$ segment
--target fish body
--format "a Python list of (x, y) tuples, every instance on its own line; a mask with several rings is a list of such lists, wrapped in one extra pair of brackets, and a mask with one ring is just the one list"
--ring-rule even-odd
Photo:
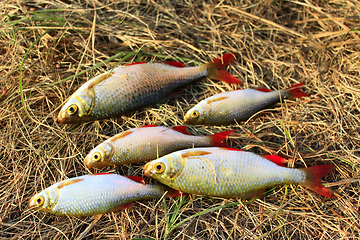
[(121, 115), (165, 100), (175, 95), (184, 86), (200, 78), (207, 76), (210, 78), (233, 83), (241, 83), (240, 81), (226, 72), (218, 69), (224, 67), (234, 59), (234, 54), (226, 54), (221, 58), (216, 59), (206, 64), (195, 67), (180, 67), (184, 64), (171, 62), (167, 63), (138, 63), (117, 67), (90, 80), (80, 87), (69, 99), (61, 109), (58, 118), (58, 122), (63, 123), (76, 123), (97, 120)]
[(89, 168), (97, 167), (98, 168), (107, 166), (128, 164), (152, 160), (180, 149), (202, 146), (227, 146), (223, 141), (232, 131), (228, 131), (207, 136), (193, 136), (188, 133), (185, 126), (178, 126), (171, 128), (153, 125), (147, 125), (139, 128), (134, 128), (123, 132), (112, 137), (95, 147), (86, 157), (84, 161), (85, 165)]
[(145, 176), (149, 176), (170, 187), (180, 191), (192, 194), (222, 197), (227, 198), (248, 198), (263, 192), (265, 189), (284, 184), (298, 184), (311, 189), (322, 195), (329, 197), (333, 197), (332, 192), (324, 187), (318, 180), (328, 173), (334, 168), (330, 165), (324, 165), (308, 168), (296, 169), (278, 165), (284, 163), (284, 159), (274, 155), (257, 155), (253, 153), (235, 149), (219, 148), (213, 148), (197, 148), (178, 151), (147, 163), (143, 168)]
[[(165, 193), (168, 188), (162, 185), (152, 185), (140, 183), (130, 179), (131, 177), (126, 177), (115, 174), (97, 174), (95, 175), (86, 175), (65, 180), (57, 183), (49, 187), (32, 197), (30, 201), (30, 208), (41, 211), (52, 213), (57, 215), (80, 216), (86, 216), (116, 211), (129, 207), (133, 201), (151, 198), (159, 198)], [(132, 177), (137, 180), (141, 178), (136, 177)]]
[(236, 121), (245, 121), (260, 110), (270, 107), (277, 103), (282, 99), (294, 97), (302, 97), (308, 95), (299, 91), (299, 87), (304, 84), (301, 83), (292, 87), (291, 88), (279, 91), (272, 91), (265, 89), (249, 89), (235, 90), (233, 91), (220, 93), (201, 101), (187, 112), (184, 118), (184, 122), (188, 124), (218, 125), (223, 124), (230, 124)]

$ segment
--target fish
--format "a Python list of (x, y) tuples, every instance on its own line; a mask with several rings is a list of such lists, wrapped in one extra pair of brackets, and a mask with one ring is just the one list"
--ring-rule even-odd
[(220, 93), (212, 96), (201, 101), (192, 108), (188, 110), (184, 117), (184, 123), (195, 125), (224, 125), (234, 123), (237, 121), (245, 121), (259, 111), (268, 107), (270, 107), (286, 98), (300, 98), (310, 95), (299, 90), (303, 83), (299, 83), (287, 89), (278, 91), (271, 91), (268, 89), (243, 89)]
[(99, 145), (89, 152), (84, 161), (84, 164), (90, 169), (94, 167), (99, 168), (107, 166), (128, 164), (149, 161), (181, 149), (204, 146), (227, 146), (223, 141), (234, 131), (231, 130), (207, 136), (194, 136), (189, 133), (185, 126), (177, 126), (170, 128), (162, 126), (150, 125), (146, 125), (141, 127), (127, 130), (110, 138)]
[(194, 67), (185, 67), (181, 62), (150, 63), (140, 62), (118, 67), (97, 76), (87, 82), (71, 95), (69, 99), (63, 106), (60, 111), (57, 119), (59, 123), (64, 124), (80, 123), (120, 116), (126, 113), (134, 111), (166, 100), (179, 94), (184, 86), (196, 80), (207, 76), (211, 79), (238, 84), (242, 83), (240, 80), (223, 70), (219, 70), (227, 65), (236, 58), (236, 54), (230, 53), (209, 62), (209, 63)]
[(168, 197), (175, 197), (179, 195), (178, 191), (173, 190), (161, 184), (145, 184), (142, 178), (134, 176), (124, 176), (108, 173), (99, 173), (101, 174), (87, 175), (71, 178), (57, 183), (36, 194), (30, 199), (29, 208), (35, 210), (58, 215), (63, 215), (79, 217), (119, 211), (131, 207), (133, 201), (154, 198), (159, 198), (165, 195), (168, 190)]
[(190, 194), (228, 198), (243, 198), (248, 199), (263, 193), (266, 189), (285, 184), (296, 184), (307, 188), (319, 194), (330, 198), (334, 196), (333, 192), (320, 183), (320, 179), (332, 171), (334, 167), (327, 164), (304, 168), (289, 168), (284, 165), (286, 160), (276, 155), (258, 155), (251, 152), (243, 151), (238, 149), (226, 148), (211, 147), (207, 148), (197, 148), (177, 151), (147, 163), (143, 168), (144, 175), (152, 178), (174, 189)]

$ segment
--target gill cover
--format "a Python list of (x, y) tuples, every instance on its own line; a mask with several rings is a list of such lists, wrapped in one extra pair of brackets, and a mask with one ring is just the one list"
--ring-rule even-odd
[(90, 169), (94, 167), (99, 168), (104, 167), (110, 165), (107, 160), (111, 158), (113, 154), (113, 152), (114, 146), (109, 142), (106, 141), (100, 144), (92, 150), (90, 152), (86, 157), (84, 161), (85, 165)]
[(75, 123), (87, 121), (91, 120), (91, 114), (93, 107), (95, 103), (95, 94), (94, 87), (112, 75), (107, 72), (94, 78), (87, 82), (83, 85), (76, 91), (72, 95), (66, 103), (62, 108), (58, 116), (58, 123)]
[(206, 101), (208, 100), (202, 100), (202, 101), (192, 108), (186, 113), (184, 118), (184, 122), (188, 124), (200, 124), (204, 122), (209, 115), (211, 110), (211, 105)]
[(151, 177), (163, 183), (168, 182), (166, 183), (171, 183), (175, 177), (179, 174), (184, 167), (185, 163), (183, 158), (180, 152), (176, 154), (172, 153), (156, 160), (154, 160), (146, 164), (143, 169), (145, 177), (146, 176)]
[(56, 205), (59, 195), (59, 190), (56, 186), (52, 186), (35, 195), (30, 199), (29, 208), (31, 208), (35, 210), (39, 210), (45, 212), (51, 212), (53, 207)]

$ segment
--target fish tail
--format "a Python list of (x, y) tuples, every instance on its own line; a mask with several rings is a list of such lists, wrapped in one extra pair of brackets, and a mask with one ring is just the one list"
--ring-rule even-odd
[(311, 95), (300, 91), (300, 87), (305, 84), (302, 81), (301, 83), (291, 86), (293, 87), (287, 88), (287, 92), (289, 93), (290, 98), (299, 98), (308, 96)]
[(229, 83), (241, 84), (243, 82), (238, 79), (227, 72), (223, 70), (219, 70), (220, 68), (224, 68), (225, 67), (236, 58), (238, 54), (234, 53), (228, 53), (230, 54), (226, 54), (207, 63), (207, 69), (209, 74), (208, 77), (212, 79), (217, 80), (223, 81)]
[(324, 164), (326, 165), (321, 165), (302, 169), (306, 174), (306, 178), (305, 183), (300, 185), (308, 188), (317, 193), (324, 196), (331, 198), (335, 197), (335, 196), (332, 191), (320, 183), (320, 179), (322, 178), (329, 173), (334, 169), (333, 165)]
[(209, 139), (210, 137), (211, 144), (212, 146), (217, 147), (230, 147), (225, 143), (224, 142), (226, 139), (234, 130), (228, 130), (230, 131), (226, 131), (222, 132), (207, 136)]

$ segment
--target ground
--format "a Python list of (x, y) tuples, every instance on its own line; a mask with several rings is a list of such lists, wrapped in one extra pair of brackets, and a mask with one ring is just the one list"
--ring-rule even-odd
[[(358, 0), (255, 1), (251, 0), (229, 1), (168, 0), (100, 1), (43, 0), (23, 1), (4, 0), (1, 7), (0, 76), (0, 166), (1, 186), (0, 239), (260, 239), (359, 239), (359, 233), (360, 105), (360, 5)], [(233, 147), (261, 154), (276, 154), (289, 159), (289, 166), (304, 167), (331, 163), (336, 169), (323, 179), (325, 185), (337, 193), (337, 198), (329, 199), (299, 186), (292, 185), (275, 187), (266, 196), (250, 200), (213, 198), (197, 196), (137, 202), (128, 210), (91, 217), (61, 217), (29, 210), (28, 205), (31, 196), (54, 183), (72, 177), (98, 172), (115, 172), (120, 174), (142, 176), (141, 164), (88, 171), (81, 162), (93, 147), (116, 133), (146, 124), (154, 124), (167, 126), (182, 125), (184, 113), (201, 100), (214, 94), (238, 88), (268, 88), (274, 90), (284, 89), (304, 81), (303, 91), (311, 95), (306, 98), (287, 100), (273, 108), (264, 110), (246, 122), (216, 127), (188, 126), (193, 135), (204, 135), (232, 129), (235, 133), (228, 142)], [(116, 65), (144, 61), (162, 62), (168, 60), (181, 61), (187, 66), (196, 66), (228, 52), (236, 52), (240, 57), (227, 70), (245, 83), (240, 86), (204, 79), (189, 86), (177, 97), (152, 107), (112, 119), (73, 125), (62, 125), (56, 122), (58, 112), (69, 96), (86, 81)]]

